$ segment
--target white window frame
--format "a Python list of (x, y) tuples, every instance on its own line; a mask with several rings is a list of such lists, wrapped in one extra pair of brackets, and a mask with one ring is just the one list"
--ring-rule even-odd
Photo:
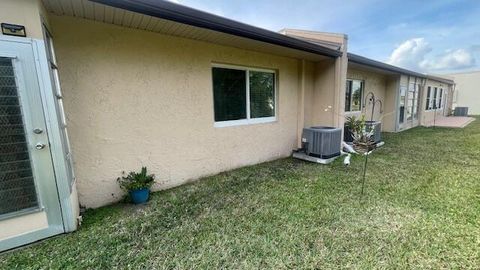
[[(443, 88), (442, 88), (435, 86), (430, 86), (431, 88), (431, 93), (429, 97), (428, 96), (426, 97), (429, 98), (429, 109), (425, 111), (429, 112), (437, 110), (442, 109), (439, 105), (438, 101), (439, 101), (439, 95)], [(442, 97), (442, 104), (439, 104), (442, 105), (443, 103), (443, 95)], [(428, 95), (428, 91), (427, 90), (427, 95)], [(435, 93), (436, 91), (436, 95), (435, 97)], [(435, 108), (436, 107), (438, 108)]]
[[(364, 106), (364, 102), (365, 88), (365, 80), (359, 79), (348, 78), (346, 81), (347, 83), (350, 81), (351, 81), (353, 86), (353, 81), (360, 81), (362, 86), (361, 92), (360, 103), (360, 110), (355, 110), (357, 111), (348, 110), (348, 112), (346, 106), (344, 110), (345, 115), (348, 115), (361, 113)], [(348, 109), (351, 109), (352, 102), (352, 98), (350, 101), (350, 108)], [(346, 95), (346, 92), (345, 93)], [(353, 98), (353, 95), (352, 96)]]
[(439, 88), (439, 91), (437, 95), (437, 105), (438, 103), (437, 109), (443, 109), (443, 97), (444, 93), (443, 88)]
[[(428, 85), (426, 88), (426, 101), (428, 101), (428, 104), (425, 104), (429, 106), (424, 110), (426, 111), (430, 111), (432, 107), (432, 102), (431, 98), (433, 91), (433, 87)], [(430, 90), (430, 91), (427, 90), (431, 89)]]
[[(221, 68), (238, 70), (245, 71), (246, 81), (246, 119), (231, 120), (223, 121), (214, 121), (214, 127), (220, 128), (223, 127), (239, 126), (244, 125), (260, 124), (276, 122), (277, 121), (278, 107), (278, 92), (277, 88), (278, 80), (278, 73), (276, 70), (259, 68), (255, 68), (243, 66), (235, 65), (213, 63), (211, 68)], [(250, 105), (250, 71), (254, 71), (272, 73), (274, 74), (274, 116), (270, 117), (251, 118)], [(213, 88), (213, 77), (212, 79), (212, 90)]]

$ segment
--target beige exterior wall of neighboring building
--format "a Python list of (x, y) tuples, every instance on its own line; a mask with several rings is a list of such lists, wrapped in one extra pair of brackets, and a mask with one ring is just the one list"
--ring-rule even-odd
[[(88, 207), (96, 207), (116, 201), (122, 196), (116, 180), (122, 170), (137, 170), (144, 164), (158, 177), (157, 189), (173, 187), (200, 177), (243, 166), (287, 156), (297, 145), (299, 66), (298, 60), (186, 39), (68, 17), (51, 16), (50, 20), (54, 34), (66, 111), (75, 161), (75, 169), (80, 203)], [(274, 69), (278, 71), (278, 86), (277, 121), (273, 123), (214, 128), (213, 95), (211, 73), (212, 63), (217, 63)], [(334, 69), (330, 65), (322, 81), (318, 69), (324, 66), (307, 63), (306, 95), (311, 95), (312, 82), (309, 78), (313, 75), (328, 88), (332, 87), (330, 76), (334, 76)], [(316, 122), (320, 116), (313, 113), (306, 118)]]
[(480, 115), (480, 71), (472, 71), (463, 73), (449, 74), (453, 77), (456, 84), (455, 89), (455, 105), (461, 107), (469, 107), (469, 114), (474, 115)]

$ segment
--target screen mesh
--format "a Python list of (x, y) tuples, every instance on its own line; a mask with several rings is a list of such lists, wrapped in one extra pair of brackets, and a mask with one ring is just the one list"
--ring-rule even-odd
[(12, 60), (8, 58), (0, 58), (0, 215), (10, 213), (37, 206), (37, 198), (26, 137), (23, 122), (22, 111), (20, 105)]

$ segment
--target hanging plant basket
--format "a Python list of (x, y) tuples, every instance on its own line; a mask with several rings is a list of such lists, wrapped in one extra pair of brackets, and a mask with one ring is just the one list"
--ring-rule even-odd
[(376, 143), (375, 145), (374, 141), (369, 139), (369, 140), (365, 141), (367, 142), (353, 140), (353, 147), (355, 151), (361, 154), (364, 154), (369, 152), (375, 149), (376, 147)]

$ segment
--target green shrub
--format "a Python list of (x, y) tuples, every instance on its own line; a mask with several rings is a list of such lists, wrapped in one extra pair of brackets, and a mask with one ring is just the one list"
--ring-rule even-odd
[(139, 173), (132, 171), (130, 173), (126, 174), (122, 171), (122, 176), (117, 179), (121, 188), (126, 191), (128, 192), (134, 190), (142, 189), (147, 188), (149, 189), (154, 184), (155, 180), (155, 175), (153, 174), (147, 174), (147, 169), (146, 167), (142, 167), (141, 171)]

